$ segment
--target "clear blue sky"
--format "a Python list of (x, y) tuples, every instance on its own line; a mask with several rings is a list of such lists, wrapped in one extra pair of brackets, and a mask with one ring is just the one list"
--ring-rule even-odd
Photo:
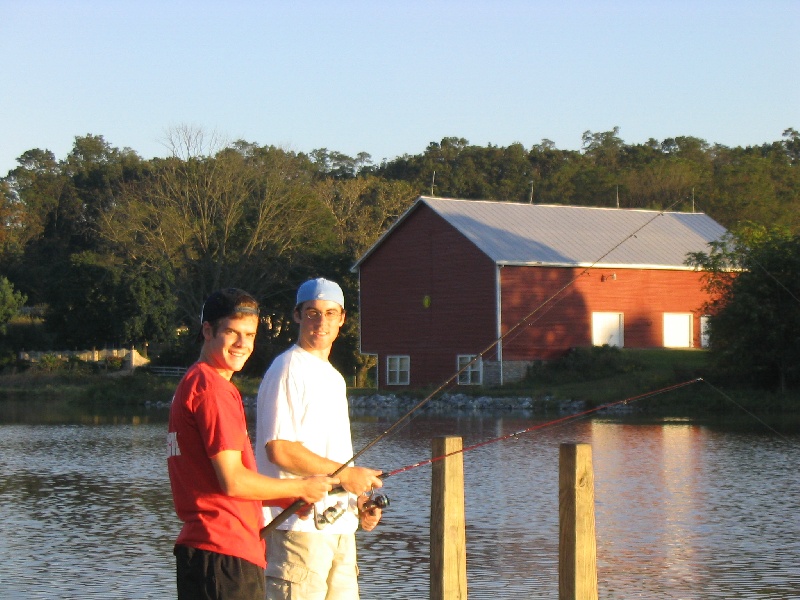
[(589, 2), (523, 0), (211, 1), (129, 0), (0, 0), (0, 176), (16, 165), (15, 159), (29, 148), (48, 148), (61, 160), (70, 151), (75, 135), (103, 135), (112, 146), (131, 148), (145, 158), (168, 154), (163, 142), (169, 129), (184, 124), (235, 139), (306, 152), (322, 147), (352, 155), (367, 151), (375, 161), (423, 152), (429, 142), (448, 136), (462, 137), (477, 145), (521, 143), (527, 148), (548, 138), (560, 149), (580, 149), (583, 131), (607, 132), (617, 125), (626, 144), (685, 135), (728, 146), (748, 146), (779, 140), (786, 127), (800, 128), (800, 0), (613, 0)]

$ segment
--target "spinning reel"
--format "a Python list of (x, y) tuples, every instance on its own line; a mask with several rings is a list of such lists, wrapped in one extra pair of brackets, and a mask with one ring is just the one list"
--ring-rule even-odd
[[(339, 501), (334, 505), (330, 506), (319, 512), (315, 503), (314, 508), (314, 523), (317, 529), (321, 529), (335, 522), (343, 515), (347, 512), (347, 506), (345, 501)], [(367, 512), (376, 508), (383, 509), (390, 505), (390, 501), (387, 495), (381, 494), (375, 494), (373, 490), (369, 492), (369, 498), (362, 506), (360, 512)]]

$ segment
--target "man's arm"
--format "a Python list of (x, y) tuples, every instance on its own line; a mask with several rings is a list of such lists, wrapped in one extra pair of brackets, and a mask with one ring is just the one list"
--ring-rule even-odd
[(277, 479), (262, 475), (245, 467), (242, 462), (241, 451), (231, 450), (223, 450), (211, 458), (220, 486), (226, 495), (247, 500), (263, 500), (267, 501), (288, 498), (299, 498), (308, 503), (313, 503), (323, 499), (326, 493), (339, 483), (339, 479), (322, 476), (313, 476), (300, 479)]
[[(341, 464), (316, 454), (307, 449), (302, 443), (283, 440), (272, 440), (265, 445), (268, 459), (282, 469), (297, 475), (306, 476), (325, 474), (331, 474), (341, 467)], [(359, 495), (372, 489), (382, 487), (383, 483), (379, 477), (381, 471), (360, 467), (346, 467), (337, 476), (342, 487), (349, 492)]]

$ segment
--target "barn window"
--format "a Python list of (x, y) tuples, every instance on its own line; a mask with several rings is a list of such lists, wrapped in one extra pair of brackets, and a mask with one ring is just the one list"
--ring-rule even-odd
[(482, 385), (482, 359), (473, 355), (457, 355), (458, 385)]
[(410, 356), (406, 355), (389, 355), (387, 358), (387, 385), (408, 385), (410, 381)]
[(693, 317), (692, 313), (664, 313), (663, 326), (663, 346), (670, 348), (691, 348), (693, 335), (692, 329)]
[(592, 312), (592, 346), (599, 346), (607, 345), (609, 346), (624, 347), (624, 317), (623, 313), (609, 312)]

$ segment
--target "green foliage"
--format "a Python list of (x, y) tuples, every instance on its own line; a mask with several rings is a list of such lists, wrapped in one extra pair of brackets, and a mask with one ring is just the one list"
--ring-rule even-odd
[(24, 316), (17, 316), (8, 323), (6, 335), (0, 338), (0, 345), (18, 351), (24, 350), (31, 351), (46, 351), (54, 348), (55, 341), (52, 335), (46, 330), (44, 322), (40, 317)]
[[(93, 347), (150, 342), (155, 354), (163, 347), (164, 362), (187, 364), (195, 360), (198, 348), (191, 342), (203, 299), (216, 288), (231, 285), (247, 289), (261, 301), (265, 322), (246, 370), (256, 374), (292, 342), (295, 330), (291, 317), (294, 289), (308, 277), (325, 276), (341, 282), (351, 303), (346, 327), (332, 357), (345, 374), (364, 382), (371, 363), (358, 353), (357, 281), (349, 268), (408, 207), (417, 195), (541, 203), (705, 211), (728, 228), (736, 228), (745, 218), (763, 226), (779, 225), (792, 234), (800, 233), (800, 133), (788, 127), (779, 140), (761, 146), (729, 148), (686, 136), (626, 145), (618, 130), (584, 133), (580, 151), (560, 150), (548, 139), (527, 148), (522, 144), (477, 146), (456, 135), (429, 144), (422, 152), (374, 165), (366, 152), (353, 157), (323, 147), (305, 155), (241, 140), (225, 145), (207, 139), (201, 131), (181, 126), (170, 133), (170, 158), (145, 160), (129, 149), (115, 148), (99, 135), (76, 137), (71, 152), (61, 161), (49, 150), (33, 149), (24, 152), (0, 185), (0, 271), (31, 304), (47, 305), (47, 332), (29, 336), (14, 328), (3, 341), (6, 351), (39, 346)], [(723, 270), (717, 281), (708, 283), (727, 292)], [(186, 338), (175, 335), (180, 326), (193, 332)], [(793, 376), (789, 365), (782, 371), (789, 382)]]
[(701, 253), (692, 257), (690, 262), (707, 270), (706, 287), (716, 298), (706, 306), (709, 316), (711, 350), (717, 365), (729, 378), (783, 391), (800, 385), (800, 268), (800, 237), (784, 229), (762, 227), (749, 224), (732, 233), (707, 254)]
[(67, 361), (52, 354), (47, 354), (42, 356), (39, 360), (32, 364), (32, 370), (51, 373), (56, 371), (65, 370), (67, 363)]
[(572, 381), (588, 381), (643, 370), (643, 365), (633, 354), (625, 352), (617, 347), (604, 345), (600, 346), (574, 348), (563, 358), (548, 362), (538, 362), (528, 368), (525, 379), (529, 382), (550, 383), (567, 380)]
[(5, 334), (7, 330), (7, 324), (19, 311), (26, 301), (26, 296), (15, 290), (13, 285), (4, 277), (0, 275), (0, 334)]

